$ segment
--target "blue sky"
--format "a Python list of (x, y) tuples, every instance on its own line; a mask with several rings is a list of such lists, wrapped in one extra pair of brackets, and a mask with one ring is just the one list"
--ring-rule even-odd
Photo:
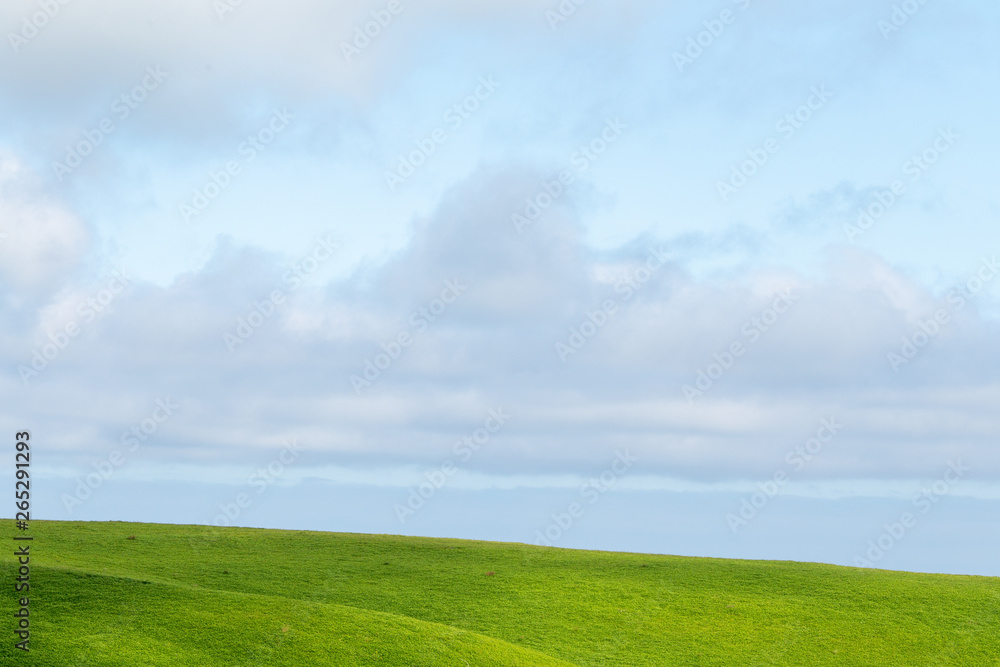
[[(1000, 485), (997, 336), (1000, 235), (994, 182), (1000, 135), (995, 128), (998, 9), (979, 2), (782, 3), (772, 0), (704, 3), (493, 1), (228, 3), (197, 0), (142, 4), (105, 0), (88, 3), (7, 2), (0, 11), (6, 45), (0, 49), (0, 394), (4, 429), (33, 431), (41, 518), (151, 520), (471, 537), (615, 550), (808, 560), (903, 569), (999, 575), (993, 559)], [(573, 502), (586, 510), (563, 527)]]

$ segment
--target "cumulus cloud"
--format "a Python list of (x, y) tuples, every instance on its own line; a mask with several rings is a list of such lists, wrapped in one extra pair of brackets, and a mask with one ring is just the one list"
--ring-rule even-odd
[(73, 271), (89, 249), (89, 233), (83, 222), (69, 210), (43, 192), (36, 174), (14, 156), (0, 154), (0, 276), (6, 284), (22, 293), (53, 287)]
[[(65, 457), (114, 447), (122, 431), (145, 416), (157, 397), (169, 396), (183, 407), (147, 450), (153, 460), (222, 462), (272, 444), (292, 432), (308, 444), (314, 465), (431, 464), (453, 455), (452, 444), (481, 424), (489, 409), (502, 406), (513, 418), (468, 467), (494, 473), (585, 471), (602, 462), (613, 449), (627, 446), (641, 456), (645, 473), (711, 480), (771, 474), (790, 447), (811, 437), (823, 418), (835, 417), (846, 426), (808, 473), (823, 477), (886, 477), (931, 474), (949, 457), (960, 455), (976, 461), (978, 475), (997, 478), (1000, 466), (993, 444), (1000, 430), (995, 413), (995, 324), (980, 318), (972, 299), (962, 308), (923, 288), (873, 253), (834, 245), (822, 279), (807, 278), (788, 271), (755, 270), (723, 279), (695, 280), (684, 268), (691, 258), (689, 239), (639, 239), (613, 251), (598, 252), (586, 245), (578, 216), (570, 205), (555, 205), (519, 236), (509, 218), (537, 188), (541, 176), (519, 167), (484, 168), (450, 191), (432, 214), (415, 220), (408, 246), (381, 265), (363, 266), (349, 279), (294, 291), (286, 269), (302, 258), (282, 257), (220, 239), (210, 263), (163, 288), (142, 283), (116, 301), (113, 312), (93, 324), (93, 336), (79, 338), (27, 389), (8, 384), (3, 392), (24, 415), (38, 414), (37, 395), (71, 398), (78, 410), (51, 423), (52, 438), (63, 443)], [(913, 336), (942, 307), (954, 315), (926, 340)], [(907, 340), (919, 340), (915, 354), (895, 370), (887, 359)], [(7, 364), (21, 364), (32, 340), (8, 347)], [(230, 352), (224, 335), (239, 335), (240, 321), (251, 334)], [(448, 280), (463, 285), (449, 304), (441, 298)], [(276, 289), (286, 298), (275, 307), (261, 306)], [(86, 425), (94, 436), (83, 442), (75, 434)], [(685, 394), (684, 385), (700, 388), (696, 397)], [(89, 379), (99, 375), (107, 381), (94, 388)], [(351, 376), (368, 379), (359, 389)]]

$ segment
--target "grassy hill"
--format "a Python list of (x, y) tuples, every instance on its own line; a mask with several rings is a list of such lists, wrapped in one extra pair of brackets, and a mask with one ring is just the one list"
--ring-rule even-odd
[(10, 547), (0, 557), (3, 584), (0, 611), (5, 619), (0, 665), (95, 667), (115, 665), (295, 665), (481, 666), (802, 665), (1000, 665), (1000, 579), (904, 573), (787, 562), (722, 560), (552, 549), (526, 545), (385, 536), (146, 524), (33, 521), (32, 526), (32, 652), (27, 656), (13, 648), (14, 560)]

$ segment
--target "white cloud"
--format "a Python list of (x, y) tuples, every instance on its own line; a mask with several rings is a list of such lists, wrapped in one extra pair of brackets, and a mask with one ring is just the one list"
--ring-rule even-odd
[(52, 286), (71, 272), (89, 249), (89, 234), (81, 220), (65, 207), (45, 196), (40, 189), (37, 175), (15, 157), (0, 155), (0, 276), (11, 286), (20, 290), (34, 291), (39, 288)]
[[(681, 270), (688, 257), (663, 241), (673, 259), (627, 301), (607, 281), (646, 259), (641, 243), (610, 253), (596, 254), (580, 241), (583, 232), (571, 211), (552, 209), (529, 234), (517, 236), (508, 217), (538, 180), (534, 174), (495, 169), (482, 171), (451, 192), (436, 212), (417, 226), (408, 246), (382, 266), (364, 268), (348, 280), (301, 290), (231, 355), (222, 340), (264, 295), (282, 287), (283, 258), (223, 242), (208, 265), (163, 288), (146, 284), (122, 295), (88, 340), (79, 339), (36, 381), (53, 400), (70, 395), (78, 411), (51, 423), (51, 438), (90, 458), (114, 447), (120, 432), (142, 417), (155, 397), (169, 395), (185, 406), (149, 447), (150, 456), (166, 462), (226, 461), (295, 433), (312, 452), (314, 465), (432, 464), (450, 455), (453, 443), (481, 423), (488, 409), (503, 405), (515, 418), (470, 465), (487, 474), (580, 472), (598, 464), (616, 447), (630, 447), (641, 456), (647, 473), (708, 480), (769, 476), (790, 447), (807, 439), (821, 418), (835, 416), (848, 426), (807, 471), (810, 476), (833, 478), (929, 475), (955, 454), (974, 462), (981, 478), (1000, 478), (1000, 459), (993, 444), (1000, 428), (995, 412), (995, 327), (969, 309), (896, 375), (885, 358), (913, 328), (912, 317), (935, 304), (935, 297), (873, 254), (840, 247), (822, 281), (770, 270), (713, 281), (694, 281)], [(617, 298), (620, 309), (580, 351), (562, 364), (554, 349), (596, 304)], [(458, 277), (469, 287), (426, 331), (416, 332), (409, 315), (437, 298), (444, 280)], [(404, 329), (415, 339), (358, 397), (350, 382)], [(736, 341), (747, 351), (692, 404), (681, 391)], [(790, 287), (799, 300), (752, 342), (743, 328), (775, 304), (775, 293)], [(39, 414), (33, 388), (7, 386), (3, 397), (24, 417)], [(99, 435), (84, 442), (72, 438), (87, 423)], [(31, 350), (32, 340), (22, 338), (19, 349)]]

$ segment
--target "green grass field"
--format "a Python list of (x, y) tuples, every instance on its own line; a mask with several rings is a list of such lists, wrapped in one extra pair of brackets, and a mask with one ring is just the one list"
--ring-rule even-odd
[(867, 666), (1000, 665), (1000, 579), (903, 573), (788, 562), (726, 560), (552, 549), (518, 544), (310, 532), (145, 524), (32, 521), (31, 654), (14, 649), (15, 560), (9, 547), (0, 558), (4, 581), (0, 605), (5, 620), (0, 664), (69, 667), (190, 665), (200, 667), (260, 665), (523, 666), (672, 665), (863, 665)]

